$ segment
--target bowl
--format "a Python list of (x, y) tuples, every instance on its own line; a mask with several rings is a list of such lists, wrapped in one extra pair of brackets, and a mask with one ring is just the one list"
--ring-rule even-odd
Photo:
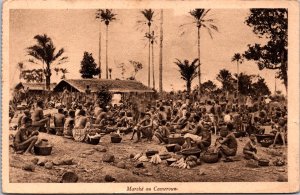
[(262, 147), (268, 147), (273, 144), (274, 140), (267, 138), (262, 140), (261, 139), (260, 143)]
[(176, 144), (169, 144), (165, 146), (168, 152), (174, 152), (174, 151)]
[(214, 163), (218, 162), (219, 159), (218, 154), (219, 153), (204, 153), (203, 157), (202, 155), (202, 160), (207, 163)]
[(114, 143), (120, 143), (122, 139), (122, 137), (118, 137), (112, 136), (111, 138), (111, 142)]
[(187, 157), (188, 156), (193, 155), (197, 157), (198, 159), (200, 156), (201, 150), (196, 148), (192, 148), (194, 149), (186, 149), (181, 151), (181, 153), (182, 155)]
[(169, 166), (173, 163), (177, 161), (175, 158), (168, 158), (170, 159), (166, 159), (167, 163)]
[(61, 182), (62, 183), (76, 183), (78, 181), (78, 177), (76, 173), (72, 172), (65, 172), (62, 177)]
[(146, 151), (146, 156), (149, 157), (159, 153), (157, 150), (150, 150)]
[(269, 166), (269, 160), (265, 159), (261, 159), (258, 161), (258, 165), (261, 166)]
[(88, 138), (87, 142), (90, 144), (95, 145), (99, 144), (100, 140), (100, 137), (96, 137), (98, 138)]
[(40, 155), (45, 156), (50, 155), (52, 150), (52, 146), (50, 145), (45, 146), (35, 145), (34, 148), (34, 152), (36, 155)]
[(273, 134), (265, 134), (259, 135), (261, 134), (256, 134), (257, 142), (259, 143), (263, 140), (267, 138), (272, 139), (276, 138), (275, 137), (275, 135)]

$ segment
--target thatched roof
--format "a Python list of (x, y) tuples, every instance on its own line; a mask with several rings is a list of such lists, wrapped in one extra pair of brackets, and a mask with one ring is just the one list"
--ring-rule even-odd
[(88, 85), (91, 91), (92, 92), (96, 92), (100, 89), (99, 88), (103, 86), (107, 86), (110, 92), (115, 92), (115, 93), (119, 92), (123, 93), (136, 92), (142, 93), (149, 92), (153, 92), (153, 90), (147, 87), (141, 83), (136, 81), (128, 80), (118, 80), (98, 79), (70, 79), (66, 80), (63, 80), (58, 83), (53, 90), (57, 92), (62, 92), (66, 87), (69, 91), (84, 92), (87, 88)]
[[(46, 86), (45, 87), (45, 83), (25, 83), (19, 82), (21, 83), (18, 83), (15, 87), (16, 90), (20, 90), (23, 86), (25, 90), (26, 89), (28, 88), (29, 91), (41, 91), (45, 90)], [(53, 89), (56, 85), (56, 83), (51, 83), (50, 86), (50, 90), (54, 90)]]

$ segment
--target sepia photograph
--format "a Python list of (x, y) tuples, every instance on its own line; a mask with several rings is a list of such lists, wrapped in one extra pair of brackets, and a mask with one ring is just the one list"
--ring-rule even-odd
[[(220, 184), (231, 186), (241, 185), (229, 192), (256, 192), (250, 186), (261, 185), (257, 192), (291, 192), (299, 190), (299, 124), (299, 52), (298, 5), (296, 1), (289, 4), (266, 1), (262, 4), (236, 1), (238, 6), (216, 6), (218, 2), (184, 1), (115, 1), (110, 3), (103, 1), (68, 1), (60, 0), (56, 5), (47, 1), (33, 1), (33, 5), (20, 1), (9, 1), (4, 3), (3, 44), (2, 116), (3, 164), (3, 189), (7, 192), (19, 192), (16, 188), (38, 183), (41, 187), (26, 188), (25, 193), (63, 193), (86, 192), (82, 190), (91, 184), (92, 192), (144, 193), (223, 192), (215, 188)], [(198, 188), (202, 185), (210, 185), (205, 191)], [(268, 183), (274, 184), (278, 187), (271, 190)], [(77, 183), (78, 191), (73, 188), (71, 183)], [(55, 188), (55, 184), (60, 184), (60, 188)], [(243, 183), (248, 185), (244, 190)]]

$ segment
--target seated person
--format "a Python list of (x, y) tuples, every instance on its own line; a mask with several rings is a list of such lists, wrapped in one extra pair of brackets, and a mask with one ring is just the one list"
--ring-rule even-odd
[(75, 111), (71, 110), (70, 109), (68, 116), (65, 121), (64, 126), (64, 133), (63, 131), (64, 136), (68, 138), (71, 137), (72, 137), (72, 131), (74, 127), (75, 123)]
[(247, 142), (243, 149), (243, 153), (245, 154), (245, 158), (247, 155), (250, 159), (259, 160), (259, 158), (256, 153), (257, 153), (256, 144), (257, 144), (255, 135), (253, 134), (251, 134), (248, 141)]
[(17, 152), (20, 151), (24, 151), (24, 154), (31, 154), (32, 152), (31, 150), (38, 140), (38, 131), (32, 131), (30, 128), (32, 124), (32, 120), (28, 117), (23, 117), (21, 122), (21, 126), (17, 132), (14, 139), (14, 147)]
[(44, 106), (44, 105), (43, 101), (38, 101), (37, 104), (37, 106), (34, 111), (31, 118), (32, 118), (32, 126), (35, 127), (39, 127), (39, 129), (44, 128), (46, 124), (46, 127), (47, 133), (50, 133), (50, 115), (44, 116), (43, 112)]
[(17, 124), (18, 130), (21, 126), (21, 122), (23, 117), (26, 117), (31, 118), (31, 114), (29, 110), (24, 110), (23, 114), (20, 116), (19, 115), (18, 122), (18, 126)]
[(151, 114), (149, 113), (141, 113), (141, 117), (139, 123), (134, 127), (133, 132), (131, 139), (132, 140), (136, 132), (137, 136), (137, 140), (134, 142), (136, 143), (141, 141), (141, 132), (145, 138), (146, 137), (149, 142), (152, 140), (153, 134), (152, 130), (153, 126), (153, 120), (151, 118)]
[(157, 137), (161, 144), (168, 143), (168, 137), (170, 134), (170, 132), (167, 126), (166, 125), (166, 120), (161, 120), (160, 125), (154, 134)]
[(199, 123), (200, 119), (201, 118), (197, 115), (196, 114), (193, 118), (195, 124), (198, 124), (188, 133), (184, 135), (184, 137), (186, 141), (186, 146), (187, 148), (191, 148), (192, 146), (192, 142), (196, 144), (196, 146), (202, 150), (206, 150), (211, 144), (211, 134), (208, 129), (203, 126)]
[(65, 119), (65, 115), (63, 114), (64, 112), (62, 108), (59, 108), (58, 111), (58, 113), (54, 115), (54, 122), (56, 133), (56, 135), (62, 136), (63, 134)]
[(237, 152), (237, 148), (238, 146), (237, 141), (233, 132), (233, 127), (232, 123), (228, 123), (230, 124), (227, 124), (227, 129), (229, 133), (228, 134), (224, 139), (220, 138), (216, 140), (217, 146), (217, 150), (223, 157), (234, 156), (235, 156)]
[(75, 119), (75, 125), (72, 131), (72, 134), (75, 141), (77, 141), (81, 142), (85, 141), (85, 140), (87, 133), (86, 128), (85, 128), (87, 124), (88, 120), (86, 116), (86, 112), (84, 110), (80, 110), (78, 113), (78, 115)]
[(180, 118), (177, 122), (177, 124), (175, 128), (180, 129), (182, 129), (186, 126), (191, 115), (190, 112), (186, 112), (184, 116)]
[(275, 137), (272, 146), (275, 147), (275, 145), (279, 137), (280, 136), (282, 140), (284, 146), (286, 145), (285, 141), (286, 135), (286, 131), (287, 127), (286, 120), (282, 117), (281, 117), (278, 119), (278, 123), (275, 123), (274, 128), (276, 131)]

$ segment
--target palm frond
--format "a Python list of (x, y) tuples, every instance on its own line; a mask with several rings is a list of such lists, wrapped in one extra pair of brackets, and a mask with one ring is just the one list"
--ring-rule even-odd
[(218, 27), (216, 25), (210, 24), (209, 23), (209, 27), (214, 30), (218, 32), (219, 32)]

